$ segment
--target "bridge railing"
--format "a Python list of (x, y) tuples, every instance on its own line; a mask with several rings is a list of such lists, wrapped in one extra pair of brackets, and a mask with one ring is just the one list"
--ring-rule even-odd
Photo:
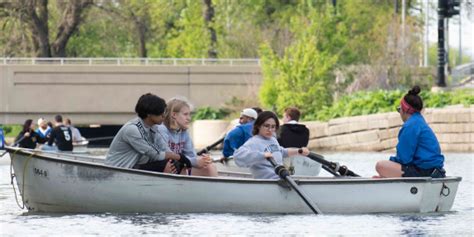
[(469, 63), (457, 66), (458, 67), (453, 68), (451, 75), (453, 80), (453, 84), (458, 84), (460, 83), (470, 76), (472, 77), (474, 74), (474, 62), (470, 62), (472, 63)]
[(241, 58), (237, 59), (227, 58), (222, 59), (202, 58), (0, 58), (0, 65), (73, 65), (169, 65), (181, 66), (192, 65), (222, 65), (231, 66), (236, 65), (240, 66), (247, 65), (260, 65), (260, 60), (251, 58)]

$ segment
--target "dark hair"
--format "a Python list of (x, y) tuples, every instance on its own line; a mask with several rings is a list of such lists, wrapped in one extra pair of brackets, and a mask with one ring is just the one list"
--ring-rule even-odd
[(166, 106), (166, 101), (161, 98), (153, 94), (149, 93), (148, 93), (141, 96), (140, 97), (135, 107), (135, 111), (138, 115), (140, 118), (145, 119), (149, 114), (156, 115), (160, 115), (164, 113)]
[(66, 124), (72, 125), (72, 123), (70, 119), (71, 118), (66, 118), (65, 121)]
[(263, 110), (259, 107), (252, 107), (252, 109), (253, 109), (258, 113), (256, 114), (260, 114)]
[(272, 118), (275, 120), (276, 124), (276, 130), (278, 130), (279, 126), (279, 120), (276, 114), (271, 111), (262, 111), (258, 116), (253, 126), (253, 130), (252, 133), (253, 135), (257, 135), (259, 132), (260, 128), (264, 123), (266, 121), (271, 118)]
[(25, 132), (29, 132), (30, 130), (31, 125), (33, 121), (32, 119), (29, 119), (25, 120), (25, 121), (23, 125), (23, 130), (21, 131)]
[(63, 121), (63, 119), (61, 115), (56, 115), (55, 117), (55, 121), (58, 122), (62, 123)]
[(419, 94), (421, 90), (419, 86), (415, 85), (404, 97), (404, 100), (415, 109), (419, 111), (421, 111), (423, 108), (423, 102), (421, 98), (418, 94)]
[(299, 121), (301, 113), (300, 112), (296, 107), (289, 107), (284, 110), (284, 111), (292, 120)]

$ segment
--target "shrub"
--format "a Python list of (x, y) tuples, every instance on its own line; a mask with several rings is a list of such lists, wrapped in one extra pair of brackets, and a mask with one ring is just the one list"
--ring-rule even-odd
[(198, 109), (197, 109), (193, 115), (193, 121), (195, 120), (214, 119), (222, 119), (228, 115), (229, 113), (229, 111), (228, 110), (219, 108), (220, 109), (216, 109), (206, 106), (208, 107), (202, 107)]

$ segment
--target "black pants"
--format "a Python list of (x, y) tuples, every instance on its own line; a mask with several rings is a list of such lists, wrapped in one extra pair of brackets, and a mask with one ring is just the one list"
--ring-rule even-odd
[(137, 165), (136, 169), (146, 170), (150, 171), (163, 172), (168, 161), (166, 158), (165, 160), (159, 161), (155, 161), (149, 162), (145, 164)]
[(438, 178), (442, 178), (446, 177), (445, 174), (445, 170), (442, 168), (437, 168), (425, 169), (419, 168), (414, 165), (410, 164), (411, 165), (402, 165), (402, 169), (403, 173), (402, 177), (427, 177)]

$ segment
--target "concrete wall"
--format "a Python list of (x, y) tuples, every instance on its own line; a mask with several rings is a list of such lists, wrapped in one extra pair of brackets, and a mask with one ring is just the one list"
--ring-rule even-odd
[[(398, 133), (402, 124), (399, 114), (395, 112), (389, 113), (333, 119), (326, 123), (314, 122), (305, 123), (310, 130), (311, 139), (308, 146), (313, 149), (330, 150), (373, 151), (394, 151), (398, 140)], [(423, 115), (436, 135), (440, 143), (442, 151), (449, 151), (470, 152), (474, 151), (474, 104), (469, 108), (465, 108), (461, 106), (457, 106), (441, 109), (426, 109), (423, 113)]]
[(261, 82), (260, 66), (256, 65), (244, 66), (205, 65), (197, 66), (144, 66), (90, 65), (0, 65), (0, 124), (6, 124), (23, 123), (25, 119), (30, 118), (36, 119), (41, 116), (51, 119), (56, 114), (63, 114), (72, 117), (74, 124), (122, 124), (134, 115), (133, 110), (139, 96), (148, 92), (154, 93), (166, 99), (179, 95), (186, 96), (197, 107), (209, 105), (215, 107), (221, 106), (233, 96), (247, 96), (252, 88), (258, 88)]

